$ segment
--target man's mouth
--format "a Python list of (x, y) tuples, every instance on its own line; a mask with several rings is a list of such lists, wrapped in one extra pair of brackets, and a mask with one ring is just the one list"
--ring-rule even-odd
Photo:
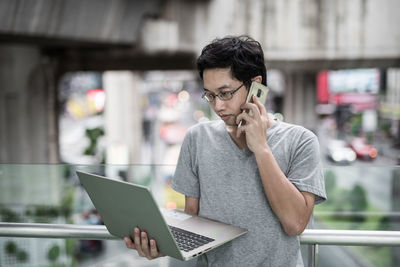
[(220, 117), (221, 119), (225, 121), (226, 120), (232, 115), (221, 114)]

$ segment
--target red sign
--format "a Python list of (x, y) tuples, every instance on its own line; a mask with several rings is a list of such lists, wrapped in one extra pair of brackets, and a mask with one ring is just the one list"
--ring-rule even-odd
[(362, 93), (344, 93), (342, 94), (337, 94), (331, 95), (331, 103), (338, 105), (350, 105), (354, 106), (355, 110), (356, 111), (360, 111), (370, 109), (376, 109), (377, 105), (377, 102), (378, 98), (376, 94)]
[(328, 103), (329, 101), (329, 91), (328, 76), (329, 72), (327, 71), (322, 71), (318, 73), (317, 80), (317, 98), (319, 103), (324, 104)]

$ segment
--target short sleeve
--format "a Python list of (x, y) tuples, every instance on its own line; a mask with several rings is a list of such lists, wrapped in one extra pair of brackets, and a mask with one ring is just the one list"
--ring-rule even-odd
[(294, 148), (290, 162), (290, 167), (287, 174), (287, 178), (301, 191), (312, 193), (316, 196), (315, 201), (316, 204), (320, 203), (326, 200), (326, 195), (324, 181), (324, 177), (318, 141), (317, 137), (309, 130), (305, 130), (302, 134), (297, 144)]
[(196, 198), (200, 198), (200, 192), (198, 175), (196, 159), (196, 147), (191, 140), (193, 140), (192, 136), (193, 132), (192, 129), (189, 129), (183, 141), (179, 156), (177, 165), (172, 181), (172, 188), (177, 191), (189, 197)]

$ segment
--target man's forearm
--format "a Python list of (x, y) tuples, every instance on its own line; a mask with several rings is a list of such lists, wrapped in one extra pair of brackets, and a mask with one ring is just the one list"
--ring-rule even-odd
[(314, 195), (309, 193), (302, 193), (290, 182), (281, 170), (270, 150), (267, 148), (255, 155), (265, 193), (272, 209), (280, 221), (285, 232), (289, 235), (297, 235), (303, 232), (309, 220), (314, 204)]

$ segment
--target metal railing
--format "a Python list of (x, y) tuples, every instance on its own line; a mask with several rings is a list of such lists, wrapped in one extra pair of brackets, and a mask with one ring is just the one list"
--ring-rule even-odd
[[(318, 266), (318, 245), (325, 245), (354, 246), (400, 246), (400, 231), (374, 231), (352, 230), (332, 230), (306, 229), (300, 236), (300, 240), (301, 244), (305, 244), (312, 245), (312, 249), (309, 262), (311, 266)], [(119, 238), (110, 234), (105, 226), (82, 225), (60, 224), (40, 224), (18, 223), (0, 223), (0, 237), (46, 238), (76, 239), (85, 240), (100, 240), (104, 239), (111, 240), (118, 240)]]

